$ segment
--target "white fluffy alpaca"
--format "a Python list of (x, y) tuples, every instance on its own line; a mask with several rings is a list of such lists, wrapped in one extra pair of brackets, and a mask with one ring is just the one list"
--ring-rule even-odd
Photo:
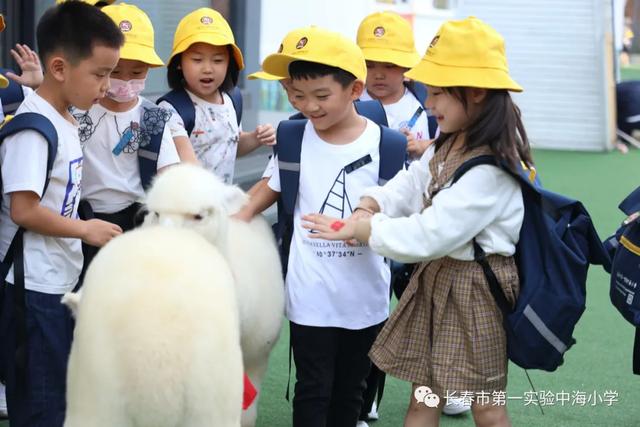
[[(241, 342), (245, 371), (258, 390), (267, 368), (269, 354), (278, 339), (284, 311), (284, 287), (279, 256), (271, 228), (262, 216), (257, 216), (250, 224), (228, 217), (238, 211), (249, 198), (239, 187), (226, 185), (213, 174), (197, 166), (182, 164), (173, 167), (157, 177), (147, 196), (146, 202), (149, 213), (144, 225), (153, 224), (169, 225), (191, 228), (205, 236), (226, 255), (235, 279), (240, 318)], [(242, 426), (254, 426), (257, 415), (257, 400), (243, 414)]]
[(66, 427), (238, 427), (241, 422), (243, 382), (242, 356), (240, 346), (238, 315), (233, 278), (226, 261), (217, 249), (201, 236), (190, 230), (150, 227), (129, 232), (113, 240), (98, 253), (87, 272), (81, 296), (68, 293), (63, 300), (76, 312), (76, 325), (68, 370)]

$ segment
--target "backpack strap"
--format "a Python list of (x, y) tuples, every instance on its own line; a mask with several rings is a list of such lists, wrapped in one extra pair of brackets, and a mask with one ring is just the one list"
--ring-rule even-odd
[(630, 215), (636, 212), (640, 211), (640, 187), (638, 187), (621, 202), (619, 206), (620, 210), (627, 215)]
[[(405, 81), (405, 87), (413, 94), (416, 99), (420, 102), (421, 106), (425, 106), (427, 98), (427, 89), (425, 85), (419, 82), (415, 81)], [(434, 139), (436, 136), (436, 132), (438, 127), (437, 122), (435, 116), (429, 114), (428, 110), (424, 110), (427, 114), (428, 130), (430, 139)]]
[(182, 119), (186, 130), (189, 136), (190, 136), (195, 124), (195, 108), (193, 102), (184, 88), (180, 89), (174, 89), (161, 97), (155, 102), (158, 104), (163, 101), (165, 101), (172, 105), (173, 107), (178, 113)]
[[(26, 310), (24, 268), (24, 249), (23, 236), (25, 231), (24, 227), (19, 227), (12, 240), (6, 255), (2, 263), (2, 280), (6, 277), (11, 265), (14, 264), (14, 310), (16, 341), (16, 352), (15, 356), (17, 385), (17, 395), (22, 396), (26, 386), (27, 340)], [(0, 129), (0, 142), (12, 135), (27, 130), (33, 130), (41, 134), (47, 142), (48, 147), (47, 166), (47, 172), (42, 193), (41, 200), (47, 190), (58, 147), (58, 136), (55, 127), (45, 116), (37, 113), (27, 112), (6, 120)]]
[(299, 187), (300, 168), (301, 146), (307, 119), (302, 120), (292, 120), (282, 121), (278, 126), (276, 139), (278, 143), (274, 151), (277, 156), (278, 165), (280, 177), (281, 195), (284, 210), (287, 215), (293, 215)]
[(385, 126), (380, 126), (380, 130), (381, 134), (379, 148), (380, 160), (378, 184), (382, 186), (396, 175), (404, 166), (407, 159), (407, 153), (406, 149), (407, 143), (407, 139), (404, 135)]
[[(0, 99), (2, 102), (2, 109), (5, 116), (8, 115), (14, 114), (20, 105), (24, 100), (24, 93), (21, 85), (8, 78), (9, 84), (6, 88), (0, 89)], [(0, 73), (4, 75), (10, 70), (4, 68), (0, 68)]]
[(142, 185), (145, 190), (149, 188), (153, 178), (156, 174), (159, 155), (162, 144), (163, 135), (165, 130), (165, 126), (171, 115), (169, 111), (159, 107), (144, 98), (141, 107), (140, 127), (142, 135), (148, 135), (149, 138), (141, 142), (137, 152), (140, 174)]
[(228, 92), (226, 92), (230, 98), (232, 102), (233, 107), (235, 111), (238, 126), (240, 126), (243, 110), (243, 99), (241, 91), (236, 85), (234, 88)]
[(358, 101), (354, 101), (354, 106), (358, 114), (367, 118), (371, 120), (376, 124), (384, 126), (388, 126), (388, 122), (385, 110), (381, 102), (377, 100), (372, 100), (362, 101), (356, 100)]

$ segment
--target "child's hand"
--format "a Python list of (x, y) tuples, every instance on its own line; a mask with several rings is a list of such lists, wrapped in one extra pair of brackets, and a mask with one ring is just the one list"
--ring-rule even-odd
[(276, 131), (270, 123), (265, 125), (259, 125), (256, 127), (255, 134), (258, 141), (261, 145), (271, 146), (275, 145), (276, 141)]
[(356, 221), (336, 219), (322, 214), (307, 214), (302, 217), (303, 221), (308, 221), (302, 224), (303, 228), (316, 231), (315, 233), (311, 233), (307, 236), (313, 239), (340, 240), (350, 240), (354, 238)]
[(97, 219), (93, 219), (85, 221), (85, 230), (82, 236), (82, 240), (89, 245), (97, 247), (102, 247), (113, 238), (119, 235), (123, 232), (120, 226), (109, 222)]
[(415, 139), (414, 135), (406, 128), (399, 131), (407, 136), (407, 151), (411, 158), (420, 158), (431, 144), (434, 140), (419, 140)]
[(20, 85), (27, 86), (33, 89), (37, 89), (43, 81), (43, 72), (38, 55), (26, 45), (20, 44), (16, 44), (16, 47), (10, 51), (12, 56), (19, 66), (22, 72), (20, 76), (17, 75), (11, 72), (7, 72), (7, 77), (13, 80)]

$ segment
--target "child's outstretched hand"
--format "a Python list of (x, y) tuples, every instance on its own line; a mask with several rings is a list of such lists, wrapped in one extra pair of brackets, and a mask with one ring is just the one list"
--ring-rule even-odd
[(43, 81), (43, 73), (40, 60), (37, 54), (26, 45), (17, 43), (15, 49), (11, 49), (10, 53), (19, 66), (22, 72), (21, 75), (17, 75), (11, 72), (6, 73), (7, 77), (13, 80), (20, 85), (27, 86), (33, 89), (37, 89)]
[(265, 125), (259, 125), (256, 127), (255, 134), (258, 141), (261, 145), (271, 146), (275, 145), (276, 141), (276, 131), (270, 123)]
[(354, 238), (355, 230), (355, 221), (342, 220), (321, 214), (314, 213), (305, 215), (301, 218), (307, 222), (302, 224), (302, 227), (306, 229), (316, 231), (309, 234), (309, 238), (331, 240), (349, 240)]
[(409, 129), (404, 128), (399, 131), (407, 136), (407, 151), (410, 157), (415, 159), (420, 158), (431, 144), (434, 140), (419, 140), (415, 139), (415, 136), (411, 133)]

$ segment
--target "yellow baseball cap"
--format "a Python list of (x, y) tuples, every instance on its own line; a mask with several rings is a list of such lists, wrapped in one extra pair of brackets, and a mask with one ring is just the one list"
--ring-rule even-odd
[[(282, 41), (278, 50), (278, 53), (288, 54), (294, 51), (297, 43), (307, 33), (310, 28), (314, 28), (315, 26), (305, 27), (293, 30), (286, 34)], [(258, 71), (247, 76), (247, 78), (251, 80), (255, 79), (270, 80), (281, 80), (287, 78), (286, 76), (280, 76), (262, 71)]]
[(339, 33), (315, 27), (308, 27), (301, 31), (290, 52), (285, 52), (283, 44), (278, 53), (270, 55), (263, 61), (263, 70), (271, 74), (289, 77), (289, 63), (296, 61), (308, 61), (339, 68), (352, 74), (359, 80), (365, 81), (367, 72), (365, 60), (361, 50), (354, 42)]
[(120, 59), (138, 60), (145, 63), (153, 67), (160, 67), (165, 65), (154, 49), (154, 30), (151, 22), (147, 15), (140, 9), (137, 6), (124, 3), (120, 3), (116, 5), (108, 5), (101, 9), (106, 14), (118, 25), (125, 38), (124, 46), (120, 50)]
[[(9, 81), (8, 80), (4, 75), (0, 74), (0, 88), (5, 88), (9, 85)], [(5, 28), (5, 22), (4, 17), (1, 13), (0, 16), (0, 32), (2, 32)]]
[(391, 63), (401, 67), (412, 68), (420, 61), (420, 56), (415, 47), (413, 31), (408, 21), (401, 16), (393, 12), (386, 11), (371, 14), (364, 18), (358, 29), (357, 42), (363, 53), (366, 60)]
[(233, 52), (233, 56), (240, 70), (244, 69), (244, 63), (242, 53), (235, 43), (234, 35), (228, 23), (220, 13), (210, 8), (200, 8), (186, 15), (179, 23), (174, 36), (173, 47), (168, 63), (172, 60), (174, 56), (185, 51), (192, 45), (199, 42), (217, 46), (231, 45)]
[(482, 21), (474, 17), (469, 17), (463, 20), (449, 21), (443, 24), (432, 41), (420, 63), (404, 75), (410, 79), (418, 81), (431, 86), (442, 87), (473, 87), (489, 89), (502, 89), (519, 92), (524, 89), (510, 77), (507, 62), (503, 37), (491, 27)]

